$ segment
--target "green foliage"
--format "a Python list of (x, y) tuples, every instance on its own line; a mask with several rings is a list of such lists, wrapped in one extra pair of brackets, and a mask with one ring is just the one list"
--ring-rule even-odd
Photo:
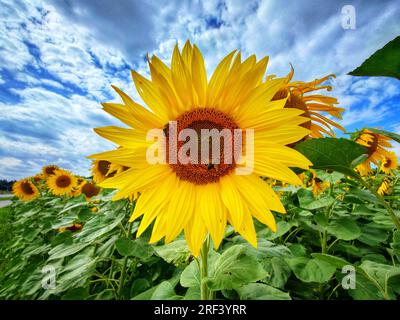
[(322, 138), (318, 139), (310, 139), (297, 144), (294, 148), (307, 157), (313, 164), (313, 169), (323, 169), (336, 171), (351, 176), (355, 175), (353, 168), (363, 160), (362, 155), (366, 153), (366, 149), (362, 146), (350, 140), (342, 138), (339, 139), (335, 138)]
[(398, 36), (383, 47), (377, 51), (366, 60), (357, 68), (349, 73), (349, 75), (358, 76), (387, 76), (396, 78), (400, 80), (400, 36)]
[[(13, 201), (11, 206), (0, 209), (0, 299), (95, 299), (177, 299), (181, 300), (200, 299), (200, 287), (206, 285), (217, 299), (389, 299), (398, 300), (400, 296), (400, 236), (385, 208), (357, 177), (349, 177), (357, 158), (364, 152), (363, 148), (353, 152), (346, 150), (354, 145), (339, 139), (328, 138), (300, 144), (299, 150), (312, 157), (317, 176), (320, 180), (329, 182), (329, 188), (316, 196), (310, 187), (275, 187), (287, 211), (285, 215), (275, 214), (277, 225), (276, 234), (255, 220), (258, 244), (256, 249), (229, 227), (220, 248), (210, 250), (208, 256), (208, 274), (205, 279), (200, 277), (199, 262), (191, 254), (182, 235), (168, 245), (161, 242), (149, 245), (150, 232), (146, 231), (139, 239), (135, 236), (140, 222), (128, 223), (134, 203), (123, 201), (111, 202), (113, 192), (107, 190), (99, 196), (98, 211), (92, 212), (93, 203), (86, 202), (82, 197), (65, 199), (46, 194), (32, 202)], [(396, 214), (400, 214), (400, 176), (396, 170), (390, 179), (392, 193), (384, 197)], [(343, 270), (349, 266), (354, 268), (356, 288), (347, 289), (341, 286), (347, 274)], [(50, 290), (43, 287), (44, 272), (49, 268), (55, 272), (55, 287)], [(373, 176), (365, 179), (374, 191), (385, 176), (376, 171)], [(71, 230), (61, 229), (75, 224), (81, 224), (83, 229)], [(331, 149), (340, 147), (344, 152), (336, 157)]]

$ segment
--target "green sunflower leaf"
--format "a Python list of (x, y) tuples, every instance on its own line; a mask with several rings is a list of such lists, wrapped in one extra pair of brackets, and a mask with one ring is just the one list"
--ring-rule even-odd
[(384, 76), (393, 77), (400, 80), (400, 36), (398, 36), (373, 54), (367, 59), (363, 62), (361, 66), (350, 72), (349, 75), (358, 76)]
[(336, 238), (347, 241), (357, 239), (361, 234), (361, 229), (353, 219), (349, 217), (341, 217), (332, 221), (331, 221), (327, 227), (327, 231), (331, 234), (333, 234)]
[(259, 283), (252, 283), (247, 285), (243, 286), (237, 290), (239, 294), (241, 300), (292, 300), (289, 294), (273, 287), (265, 284)]
[(342, 138), (320, 138), (318, 139), (312, 139), (304, 141), (296, 145), (294, 148), (300, 152), (310, 160), (313, 164), (312, 168), (314, 169), (333, 170), (351, 176), (355, 176), (358, 174), (352, 169), (363, 160), (361, 155), (366, 154), (366, 148), (350, 140)]
[(256, 256), (248, 254), (246, 246), (240, 245), (235, 245), (226, 250), (217, 260), (215, 264), (216, 265), (214, 273), (212, 277), (205, 279), (208, 286), (211, 290), (233, 289), (238, 288), (246, 284), (265, 278), (268, 274), (257, 260)]
[(335, 266), (325, 261), (317, 259), (309, 259), (305, 257), (297, 257), (295, 258), (286, 259), (286, 261), (298, 279), (304, 282), (310, 282), (323, 283), (329, 281), (333, 275), (336, 269)]

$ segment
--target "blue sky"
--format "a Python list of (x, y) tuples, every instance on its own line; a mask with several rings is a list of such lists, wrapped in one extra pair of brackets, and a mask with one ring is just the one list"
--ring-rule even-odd
[[(334, 89), (330, 94), (338, 98), (341, 106), (346, 109), (342, 123), (349, 132), (368, 125), (400, 133), (400, 81), (389, 78), (364, 78), (347, 76), (346, 73), (358, 66), (375, 51), (400, 34), (400, 1), (350, 1), (290, 0), (286, 1), (270, 0), (151, 1), (121, 0), (74, 1), (0, 0), (0, 178), (13, 179), (36, 174), (44, 164), (54, 163), (80, 174), (87, 175), (90, 163), (84, 156), (113, 148), (112, 144), (97, 136), (91, 128), (108, 125), (121, 125), (118, 121), (101, 110), (100, 102), (118, 100), (110, 85), (117, 85), (140, 102), (130, 77), (130, 68), (148, 76), (145, 54), (155, 54), (169, 63), (173, 47), (177, 42), (181, 45), (188, 39), (197, 44), (204, 54), (209, 74), (220, 59), (233, 49), (240, 49), (243, 55), (256, 54), (258, 58), (270, 56), (267, 73), (282, 76), (288, 74), (290, 62), (295, 68), (294, 80), (311, 80), (332, 73), (338, 76), (332, 83)], [(342, 28), (342, 6), (352, 4), (356, 11), (356, 26), (354, 30)], [(396, 153), (400, 156), (400, 146), (395, 144)]]

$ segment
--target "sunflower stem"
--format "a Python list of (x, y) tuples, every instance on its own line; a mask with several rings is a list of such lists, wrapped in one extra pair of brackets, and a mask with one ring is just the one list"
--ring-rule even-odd
[[(128, 259), (128, 256), (125, 256), (123, 261), (123, 265), (121, 273), (120, 282), (119, 280), (118, 295), (119, 299), (123, 299), (123, 289), (126, 276), (126, 271)], [(133, 223), (129, 223), (128, 221), (129, 224), (127, 234), (126, 232), (126, 237), (129, 238), (129, 234), (130, 235)]]
[(208, 276), (208, 256), (210, 245), (209, 237), (207, 237), (200, 252), (200, 258), (198, 258), (199, 262), (200, 270), (200, 290), (201, 300), (207, 300), (212, 299), (212, 295), (205, 281), (207, 276)]
[(385, 208), (392, 220), (397, 229), (400, 230), (400, 221), (398, 217), (396, 215), (391, 207), (384, 198), (384, 197), (379, 194), (376, 190), (361, 177), (357, 177), (357, 178), (365, 188), (369, 190)]

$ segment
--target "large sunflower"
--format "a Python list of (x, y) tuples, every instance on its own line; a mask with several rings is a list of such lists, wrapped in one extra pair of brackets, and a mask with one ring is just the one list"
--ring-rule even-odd
[(23, 179), (14, 183), (12, 187), (13, 194), (23, 201), (29, 201), (37, 198), (40, 194), (40, 193), (37, 187), (28, 179)]
[(288, 97), (284, 108), (296, 108), (304, 111), (303, 117), (306, 117), (310, 120), (300, 125), (310, 130), (309, 138), (321, 138), (325, 134), (334, 137), (335, 135), (331, 127), (335, 127), (343, 131), (346, 131), (342, 126), (320, 113), (325, 112), (334, 117), (342, 120), (341, 112), (345, 110), (334, 105), (339, 104), (336, 98), (319, 94), (308, 94), (308, 93), (324, 89), (331, 91), (332, 89), (330, 85), (319, 85), (335, 76), (333, 75), (329, 75), (319, 79), (309, 82), (297, 81), (291, 82), (294, 72), (293, 66), (291, 71), (287, 76), (282, 88), (277, 92), (273, 99), (273, 100)]
[(71, 196), (73, 195), (73, 190), (76, 188), (77, 184), (77, 178), (69, 172), (65, 170), (56, 170), (53, 176), (52, 174), (47, 180), (47, 183), (50, 190), (54, 195), (60, 196), (64, 195)]
[(390, 148), (392, 147), (389, 142), (390, 138), (387, 137), (378, 133), (373, 132), (367, 129), (363, 129), (358, 135), (355, 140), (359, 144), (363, 145), (367, 150), (367, 159), (356, 168), (360, 174), (364, 176), (369, 174), (371, 170), (371, 163), (372, 163), (379, 167), (379, 164), (384, 158), (388, 151), (386, 148)]
[[(151, 81), (132, 70), (132, 77), (138, 92), (148, 108), (138, 104), (118, 88), (114, 87), (123, 100), (123, 104), (113, 103), (103, 103), (105, 111), (113, 115), (131, 128), (109, 126), (95, 129), (98, 134), (120, 146), (118, 149), (93, 155), (89, 158), (107, 161), (131, 168), (103, 181), (99, 186), (119, 189), (113, 200), (129, 197), (133, 194), (141, 192), (130, 220), (134, 220), (143, 215), (137, 234), (141, 235), (148, 226), (154, 222), (150, 243), (154, 243), (165, 237), (165, 243), (172, 241), (183, 231), (192, 253), (197, 256), (207, 234), (210, 234), (216, 248), (221, 244), (228, 221), (251, 245), (257, 246), (256, 232), (253, 224), (253, 216), (275, 232), (277, 227), (271, 210), (285, 214), (285, 209), (271, 187), (260, 178), (261, 176), (301, 185), (299, 178), (288, 167), (308, 168), (311, 164), (303, 155), (286, 146), (300, 139), (310, 132), (301, 125), (309, 119), (300, 116), (304, 110), (284, 108), (287, 98), (271, 101), (286, 79), (276, 79), (266, 82), (262, 82), (268, 60), (267, 56), (257, 62), (254, 55), (242, 62), (240, 54), (231, 53), (222, 60), (208, 82), (203, 58), (198, 48), (187, 42), (181, 52), (175, 46), (170, 68), (154, 55), (149, 62)], [(238, 129), (254, 129), (254, 141), (244, 147), (244, 154), (254, 146), (254, 161), (212, 162), (204, 164), (178, 162), (174, 164), (162, 163), (151, 164), (145, 158), (149, 147), (155, 143), (146, 141), (146, 134), (152, 129), (157, 128), (164, 131), (160, 144), (166, 143), (167, 149), (174, 143), (170, 136), (169, 121), (176, 121), (178, 134), (188, 128), (200, 133), (201, 129), (233, 130)], [(251, 174), (239, 175), (237, 169), (249, 169), (253, 163), (254, 168)], [(183, 142), (172, 148), (173, 154), (181, 147)], [(174, 156), (167, 153), (167, 160)], [(238, 143), (233, 139), (232, 144)]]

